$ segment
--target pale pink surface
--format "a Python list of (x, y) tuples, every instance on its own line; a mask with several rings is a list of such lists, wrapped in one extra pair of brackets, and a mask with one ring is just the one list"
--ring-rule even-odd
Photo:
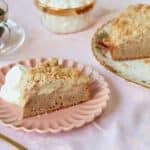
[[(121, 79), (107, 71), (101, 66), (98, 63), (92, 55), (90, 44), (92, 36), (96, 29), (109, 18), (108, 16), (112, 14), (114, 9), (120, 9), (126, 7), (129, 3), (140, 2), (149, 2), (149, 0), (128, 0), (124, 1), (116, 0), (99, 0), (100, 2), (99, 8), (97, 12), (100, 13), (97, 24), (88, 30), (80, 33), (69, 35), (60, 36), (49, 33), (40, 22), (38, 11), (35, 8), (31, 0), (8, 0), (10, 9), (10, 17), (16, 21), (24, 27), (27, 35), (26, 41), (17, 53), (0, 61), (1, 65), (20, 59), (32, 57), (49, 57), (53, 56), (72, 59), (91, 66), (105, 76), (109, 83), (112, 91), (111, 99), (108, 107), (102, 116), (96, 120), (96, 124), (95, 122), (78, 129), (73, 130), (69, 132), (57, 134), (44, 134), (42, 135), (34, 133), (30, 134), (22, 132), (17, 132), (9, 128), (4, 127), (0, 124), (0, 132), (5, 134), (24, 145), (29, 149), (34, 150), (43, 150), (47, 149), (54, 150), (125, 150), (149, 150), (150, 144), (150, 99), (150, 92), (149, 90), (127, 82)], [(0, 143), (1, 149), (7, 150), (8, 146), (2, 142)]]
[[(108, 84), (102, 76), (91, 68), (68, 59), (58, 59), (59, 64), (65, 67), (69, 67), (74, 68), (78, 70), (84, 75), (88, 76), (90, 79), (90, 83), (89, 87), (91, 92), (91, 99), (83, 103), (67, 108), (57, 111), (25, 119), (21, 120), (20, 119), (21, 112), (21, 108), (16, 105), (11, 104), (0, 98), (0, 119), (5, 127), (10, 127), (19, 131), (21, 130), (29, 133), (33, 132), (42, 133), (58, 133), (64, 131), (69, 131), (75, 128), (77, 128), (81, 127), (86, 124), (91, 122), (102, 113), (104, 109), (107, 105), (108, 101), (110, 98), (110, 90)], [(46, 58), (42, 58), (40, 59), (36, 59), (22, 60), (18, 62), (15, 62), (30, 67), (28, 66), (33, 67), (37, 64), (46, 60), (48, 60)], [(4, 85), (5, 77), (6, 73), (16, 64), (10, 64), (1, 68), (0, 69), (0, 85)]]

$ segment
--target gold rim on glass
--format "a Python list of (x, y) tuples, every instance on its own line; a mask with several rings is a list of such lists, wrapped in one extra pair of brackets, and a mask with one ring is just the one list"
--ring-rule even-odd
[(75, 16), (83, 14), (89, 11), (93, 8), (95, 4), (95, 0), (94, 0), (90, 3), (84, 6), (74, 8), (70, 8), (64, 9), (56, 8), (48, 6), (47, 5), (42, 3), (38, 0), (35, 0), (35, 3), (36, 7), (44, 13), (51, 14), (49, 15), (64, 16)]

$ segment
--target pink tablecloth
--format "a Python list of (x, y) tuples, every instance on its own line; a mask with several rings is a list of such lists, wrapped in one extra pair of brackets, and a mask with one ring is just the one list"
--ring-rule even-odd
[[(41, 23), (38, 12), (34, 6), (32, 0), (8, 0), (10, 11), (10, 17), (23, 26), (26, 32), (26, 40), (24, 44), (20, 49), (20, 50), (12, 55), (0, 60), (0, 65), (3, 65), (7, 63), (21, 59), (32, 57), (49, 57), (53, 56), (56, 57), (73, 59), (85, 64), (89, 65), (99, 71), (106, 79), (109, 82), (112, 93), (110, 102), (103, 115), (94, 122), (79, 129), (76, 129), (69, 132), (57, 134), (43, 134), (18, 132), (0, 125), (0, 132), (10, 137), (19, 142), (31, 150), (80, 150), (149, 150), (150, 148), (150, 90), (141, 87), (127, 82), (111, 73), (97, 63), (92, 54), (90, 45), (92, 36), (98, 26), (105, 22), (114, 10), (124, 8), (130, 3), (141, 2), (145, 2), (142, 0), (128, 0), (124, 1), (116, 0), (98, 0), (99, 4), (97, 6), (98, 20), (97, 24), (88, 30), (80, 33), (69, 35), (55, 35), (50, 33)], [(2, 150), (13, 149), (5, 143), (1, 141), (0, 144), (0, 149)], [(145, 1), (146, 3), (150, 2), (149, 0)]]

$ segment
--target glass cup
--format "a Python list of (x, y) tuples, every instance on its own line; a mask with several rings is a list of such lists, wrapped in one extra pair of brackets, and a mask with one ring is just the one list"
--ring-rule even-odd
[(9, 19), (8, 18), (8, 6), (6, 2), (4, 1), (6, 0), (0, 0), (0, 56), (5, 55), (6, 55), (13, 52), (19, 48), (22, 44), (24, 41), (25, 37), (25, 33), (22, 27), (18, 26), (15, 22)]
[[(69, 6), (64, 8), (64, 4), (67, 3), (68, 5), (70, 1), (65, 1), (63, 4), (62, 1), (58, 1), (54, 3), (53, 3), (49, 0), (35, 0), (35, 5), (42, 13), (42, 21), (45, 26), (51, 31), (58, 34), (65, 34), (78, 32), (84, 30), (88, 28), (92, 25), (94, 24), (94, 19), (93, 12), (95, 5), (96, 1), (94, 0), (83, 0), (85, 1), (84, 3), (80, 2), (77, 2), (76, 4), (75, 0), (72, 0), (72, 5)], [(54, 6), (54, 4), (56, 5), (57, 3), (58, 7)]]
[(0, 49), (2, 49), (3, 48), (5, 44), (4, 43), (8, 40), (10, 33), (9, 27), (8, 26), (6, 22), (7, 22), (7, 19), (8, 7), (5, 1), (1, 0), (0, 1)]

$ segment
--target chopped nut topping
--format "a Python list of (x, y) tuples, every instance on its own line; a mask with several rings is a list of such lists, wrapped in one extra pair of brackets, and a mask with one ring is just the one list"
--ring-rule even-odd
[(117, 46), (126, 41), (129, 39), (133, 39), (139, 40), (136, 42), (141, 42), (142, 38), (143, 40), (143, 35), (145, 35), (148, 37), (150, 33), (150, 5), (139, 4), (137, 5), (132, 5), (130, 6), (117, 17), (112, 20), (107, 26), (106, 24), (105, 30), (108, 31), (109, 35), (109, 38), (106, 38), (104, 42), (108, 42), (108, 45), (111, 45), (111, 43), (115, 43), (116, 45), (114, 46)]
[(31, 89), (34, 88), (39, 87), (47, 83), (49, 83), (54, 80), (63, 79), (61, 80), (70, 79), (82, 79), (80, 80), (84, 81), (88, 80), (88, 77), (81, 75), (79, 71), (75, 69), (71, 68), (63, 67), (65, 66), (59, 65), (59, 64), (57, 59), (51, 59), (53, 60), (49, 60), (35, 66), (34, 68), (30, 68), (25, 80), (26, 80), (25, 86), (27, 89)]

